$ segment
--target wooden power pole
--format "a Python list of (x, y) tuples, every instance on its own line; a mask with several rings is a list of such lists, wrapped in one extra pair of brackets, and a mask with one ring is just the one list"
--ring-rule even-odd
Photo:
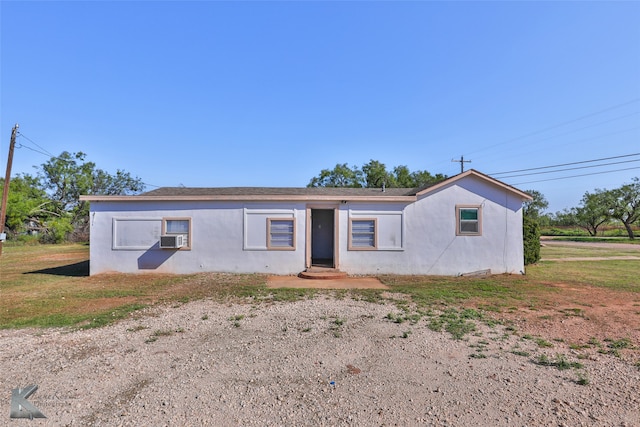
[(17, 131), (20, 126), (16, 123), (12, 130), (7, 162), (6, 172), (0, 209), (0, 234), (4, 238), (0, 238), (0, 256), (2, 253), (2, 247), (5, 235), (4, 235), (7, 206), (11, 173), (14, 149), (15, 147)]
[(469, 163), (472, 161), (470, 160), (464, 160), (464, 158), (462, 155), (459, 160), (453, 159), (450, 161), (455, 162), (459, 162), (461, 167), (461, 173), (465, 172), (464, 171), (464, 163)]

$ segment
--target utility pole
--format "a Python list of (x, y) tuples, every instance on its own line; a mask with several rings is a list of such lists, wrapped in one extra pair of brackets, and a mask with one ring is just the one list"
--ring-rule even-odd
[(464, 163), (469, 163), (472, 161), (470, 160), (464, 160), (464, 157), (462, 156), (461, 155), (460, 160), (453, 159), (450, 161), (455, 162), (459, 162), (460, 164), (461, 169), (461, 173), (465, 172), (464, 171)]
[[(0, 209), (0, 235), (4, 237), (5, 222), (6, 218), (9, 187), (11, 172), (13, 158), (14, 148), (15, 147), (17, 131), (20, 126), (16, 123), (12, 130), (7, 163), (5, 179), (4, 184), (1, 204)], [(2, 253), (2, 247), (4, 239), (0, 237), (0, 256)]]

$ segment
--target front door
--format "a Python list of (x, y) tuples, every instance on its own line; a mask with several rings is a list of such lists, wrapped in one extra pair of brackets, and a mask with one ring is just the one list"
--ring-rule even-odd
[(318, 266), (322, 267), (335, 268), (334, 249), (335, 244), (334, 239), (335, 234), (334, 230), (335, 214), (335, 209), (311, 209), (311, 231), (310, 235), (311, 241), (311, 266)]

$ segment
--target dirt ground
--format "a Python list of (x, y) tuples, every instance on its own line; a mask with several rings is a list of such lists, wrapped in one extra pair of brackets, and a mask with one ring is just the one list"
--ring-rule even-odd
[[(549, 283), (548, 286), (557, 288), (561, 291), (550, 295), (549, 307), (533, 310), (521, 309), (514, 313), (505, 313), (500, 315), (515, 322), (522, 331), (529, 334), (561, 339), (569, 343), (585, 343), (593, 337), (599, 340), (628, 338), (635, 343), (640, 343), (640, 295), (636, 293), (611, 292), (604, 288), (592, 286), (585, 286), (578, 288), (562, 283)], [(638, 250), (638, 257), (632, 258), (640, 260), (640, 245), (612, 243), (557, 241), (544, 239), (543, 245), (629, 249)], [(570, 262), (583, 260), (583, 258), (565, 258), (554, 261)], [(638, 279), (640, 282), (640, 262), (638, 262)]]
[[(640, 294), (611, 292), (606, 289), (593, 286), (576, 288), (562, 283), (550, 283), (546, 286), (557, 288), (560, 292), (548, 294), (546, 306), (533, 309), (520, 307), (515, 311), (504, 310), (492, 315), (498, 319), (512, 322), (520, 333), (560, 340), (574, 344), (584, 344), (594, 338), (601, 342), (605, 340), (627, 338), (636, 343), (640, 343)], [(389, 289), (377, 279), (370, 277), (352, 277), (336, 280), (316, 280), (302, 279), (292, 276), (273, 276), (268, 279), (267, 287), (313, 288), (322, 289)], [(469, 306), (481, 306), (484, 301), (470, 301)]]
[[(611, 292), (604, 288), (592, 286), (574, 287), (561, 283), (548, 283), (547, 286), (557, 288), (560, 292), (547, 294), (545, 307), (538, 307), (534, 310), (521, 307), (514, 312), (504, 311), (493, 315), (497, 318), (512, 322), (522, 334), (526, 334), (564, 341), (573, 344), (584, 344), (594, 338), (601, 342), (605, 340), (627, 338), (636, 343), (640, 343), (640, 297), (637, 293)], [(336, 280), (311, 280), (290, 276), (271, 276), (268, 282), (268, 287), (284, 287), (330, 289), (383, 289), (388, 288), (374, 277), (352, 277)], [(614, 257), (606, 259), (619, 259), (640, 260), (640, 245), (612, 243), (557, 241), (544, 239), (543, 244), (557, 246), (587, 247), (633, 249), (638, 251), (638, 256)], [(553, 260), (564, 262), (581, 261), (585, 258), (565, 258)], [(484, 301), (473, 301), (468, 305), (481, 306)], [(640, 281), (640, 261), (638, 264)], [(602, 259), (590, 257), (591, 260)]]
[[(603, 288), (547, 283), (560, 291), (546, 296), (544, 305), (534, 310), (523, 305), (493, 315), (513, 323), (491, 327), (480, 322), (476, 332), (456, 341), (446, 333), (432, 331), (426, 321), (397, 323), (388, 318), (399, 310), (392, 303), (376, 304), (321, 295), (311, 300), (265, 304), (221, 304), (205, 299), (183, 304), (153, 306), (107, 327), (87, 330), (0, 330), (0, 382), (8, 410), (11, 387), (39, 384), (40, 390), (28, 400), (45, 413), (47, 420), (8, 419), (8, 411), (2, 419), (12, 425), (74, 426), (205, 425), (298, 425), (551, 426), (640, 426), (640, 377), (638, 349), (623, 349), (618, 356), (610, 352), (606, 340), (627, 338), (637, 347), (640, 342), (640, 294), (609, 292)], [(376, 278), (354, 277), (336, 281), (271, 277), (267, 286), (343, 288), (385, 288)], [(564, 370), (538, 362), (541, 355), (556, 361), (559, 355), (582, 367)], [(547, 338), (552, 344), (547, 349), (525, 335)], [(589, 343), (589, 348), (577, 349), (571, 345)], [(601, 353), (593, 343), (593, 337), (601, 344)], [(469, 301), (469, 305), (482, 305), (483, 301)]]

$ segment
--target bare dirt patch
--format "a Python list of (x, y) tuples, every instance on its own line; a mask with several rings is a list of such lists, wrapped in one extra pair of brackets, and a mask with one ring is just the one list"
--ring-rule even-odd
[(640, 345), (640, 293), (612, 292), (608, 289), (591, 286), (577, 286), (551, 282), (547, 286), (559, 289), (556, 293), (545, 294), (544, 305), (531, 308), (523, 306), (514, 311), (505, 310), (495, 316), (513, 322), (524, 333), (554, 339), (561, 339), (568, 343), (585, 343), (594, 338), (599, 340), (627, 338)]

